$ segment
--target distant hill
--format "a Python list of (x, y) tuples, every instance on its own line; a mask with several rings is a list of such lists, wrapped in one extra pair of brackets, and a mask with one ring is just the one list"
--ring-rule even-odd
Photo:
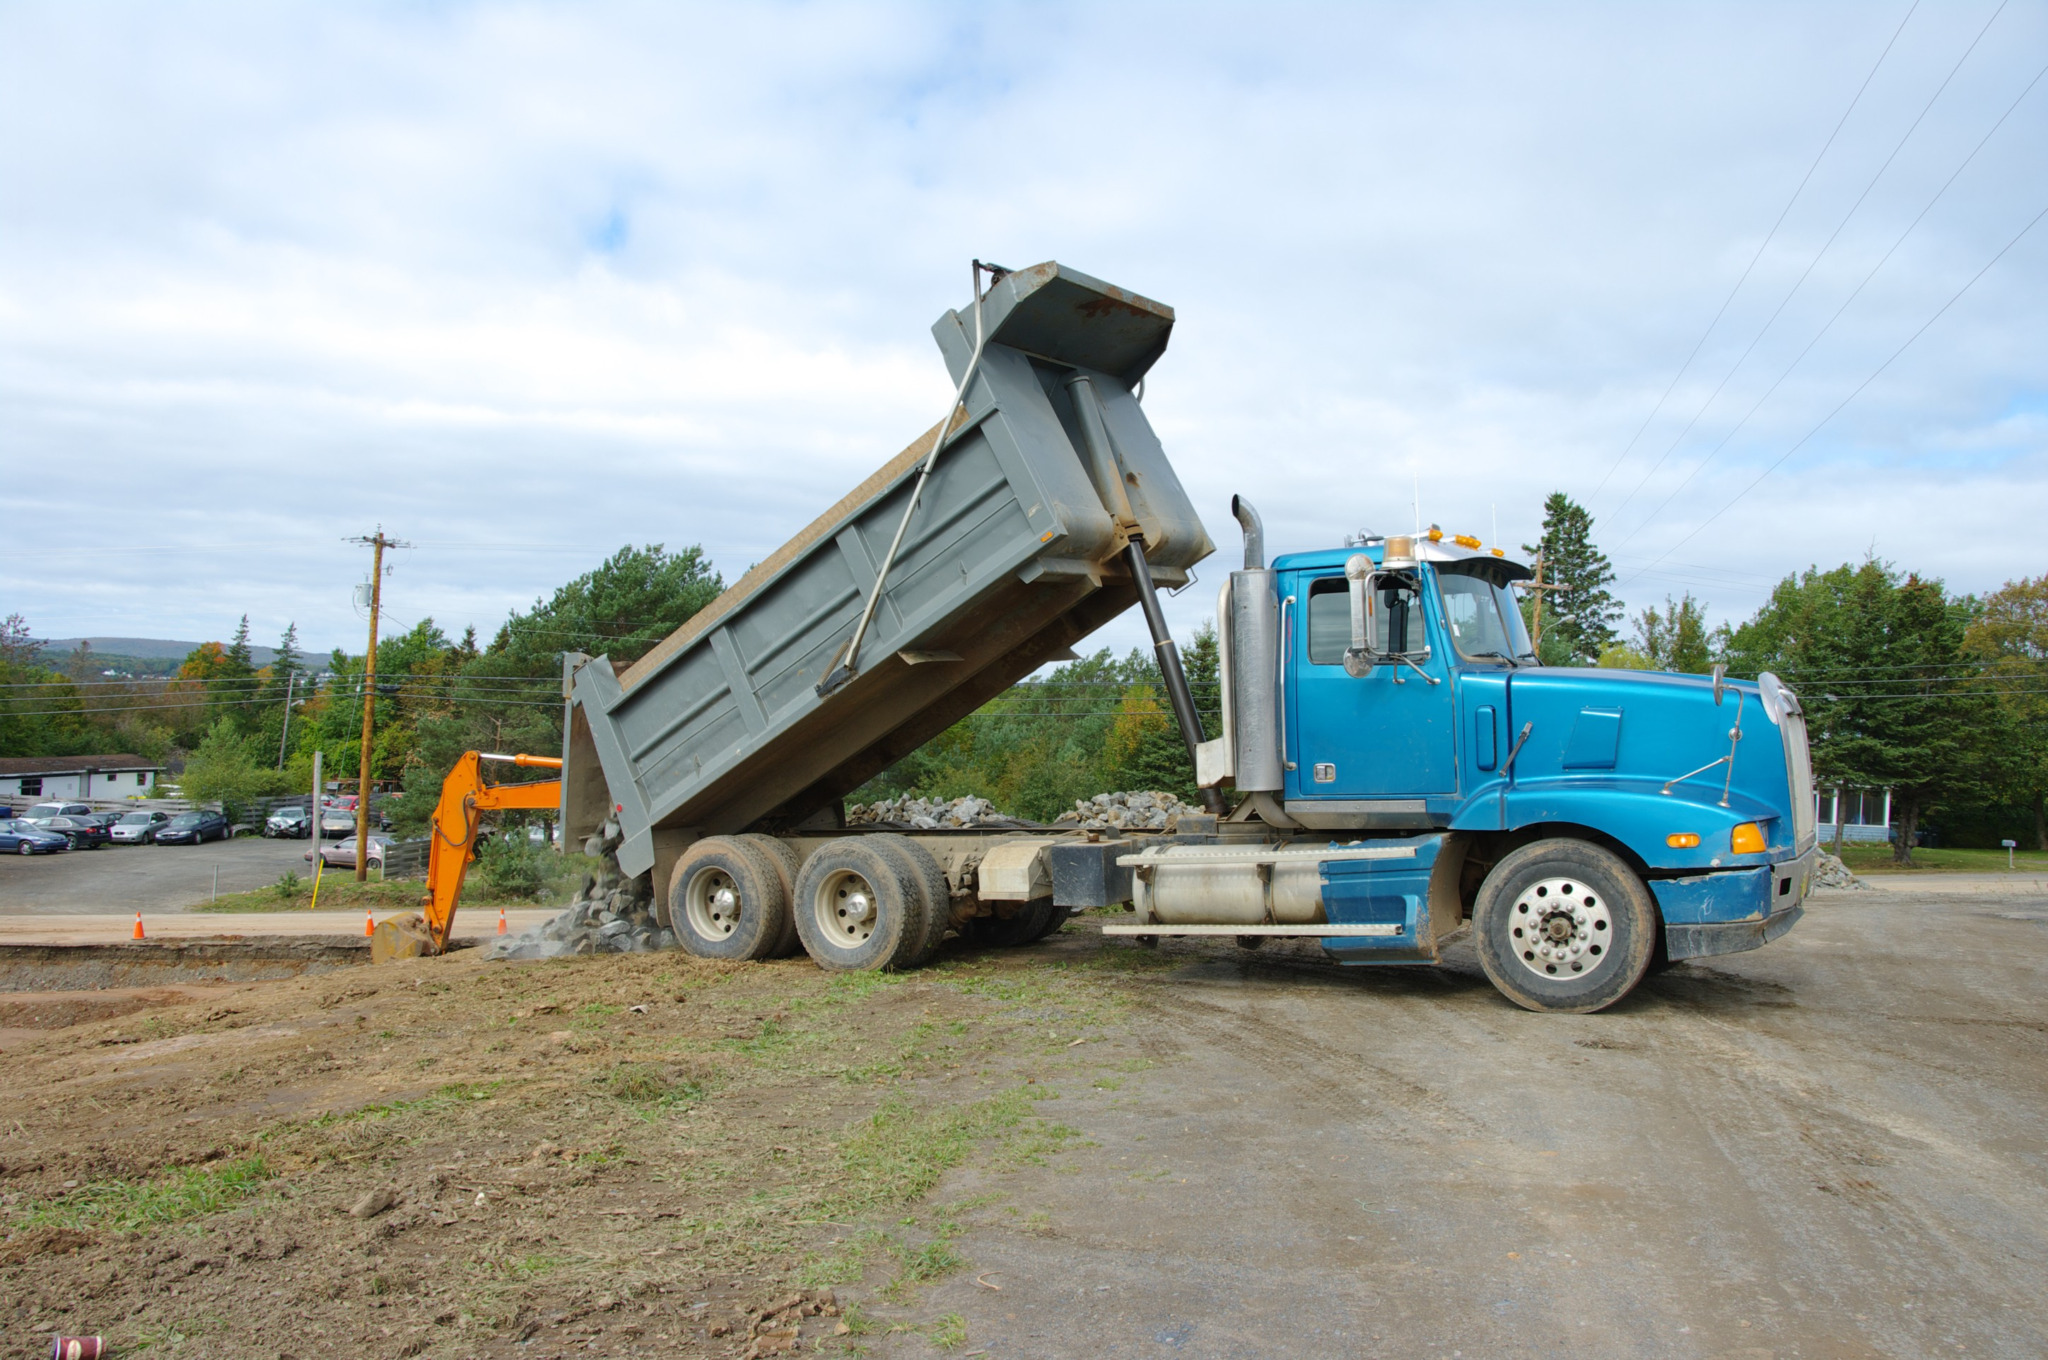
[[(105, 659), (112, 668), (120, 669), (118, 663), (124, 660), (152, 663), (171, 663), (172, 668), (201, 644), (197, 642), (138, 637), (87, 637), (49, 640), (42, 648), (42, 657), (45, 664), (59, 664), (83, 643), (88, 644), (95, 659)], [(274, 648), (252, 644), (250, 650), (253, 663), (259, 667), (270, 664), (277, 654)], [(329, 650), (310, 651), (302, 649), (301, 656), (324, 659)], [(146, 667), (151, 671), (166, 673), (161, 664)]]

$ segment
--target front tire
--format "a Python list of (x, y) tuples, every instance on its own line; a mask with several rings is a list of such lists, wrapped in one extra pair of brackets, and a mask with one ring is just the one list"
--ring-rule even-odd
[(771, 958), (781, 941), (790, 906), (774, 866), (756, 848), (731, 837), (711, 837), (689, 846), (672, 872), (668, 897), (669, 926), (684, 949), (695, 956), (735, 961)]
[(1480, 888), (1474, 910), (1476, 952), (1489, 979), (1504, 996), (1529, 1011), (1590, 1014), (1625, 997), (1643, 977), (1655, 947), (1658, 916), (1648, 888), (1623, 859), (1600, 846), (1581, 840), (1554, 838), (1535, 842), (1510, 853), (1493, 868)]

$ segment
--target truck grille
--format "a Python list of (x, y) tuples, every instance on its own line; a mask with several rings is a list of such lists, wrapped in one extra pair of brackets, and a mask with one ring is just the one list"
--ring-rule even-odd
[(1811, 761), (1806, 724), (1802, 713), (1794, 711), (1785, 714), (1780, 725), (1785, 751), (1795, 839), (1795, 852), (1803, 854), (1816, 840), (1816, 809)]

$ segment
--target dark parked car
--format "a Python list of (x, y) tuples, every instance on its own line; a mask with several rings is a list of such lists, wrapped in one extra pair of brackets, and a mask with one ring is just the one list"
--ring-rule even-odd
[(62, 833), (46, 830), (30, 823), (25, 819), (11, 818), (0, 822), (0, 851), (29, 855), (40, 853), (55, 853), (68, 849), (69, 841)]
[(158, 829), (155, 840), (159, 844), (200, 844), (210, 840), (225, 840), (231, 833), (230, 826), (225, 816), (218, 812), (202, 811), (185, 813), (174, 817)]
[(286, 838), (304, 838), (310, 834), (312, 823), (310, 814), (304, 807), (286, 806), (274, 810), (266, 820), (262, 832), (265, 837)]
[(96, 815), (60, 816), (47, 819), (42, 824), (43, 829), (64, 835), (71, 849), (98, 849), (110, 842), (109, 824)]
[(134, 811), (122, 815), (111, 829), (111, 844), (145, 844), (154, 841), (157, 831), (170, 821), (171, 815), (162, 811)]

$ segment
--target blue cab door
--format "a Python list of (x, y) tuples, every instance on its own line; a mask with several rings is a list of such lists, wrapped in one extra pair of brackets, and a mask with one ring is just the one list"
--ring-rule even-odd
[(1362, 678), (1349, 675), (1341, 663), (1350, 639), (1348, 585), (1340, 570), (1326, 575), (1303, 574), (1295, 580), (1286, 646), (1288, 759), (1296, 767), (1285, 774), (1288, 798), (1355, 800), (1454, 794), (1457, 790), (1454, 687), (1448, 664), (1448, 651), (1427, 605), (1427, 587), (1408, 612), (1409, 647), (1418, 650), (1426, 639), (1432, 655), (1422, 668), (1441, 683), (1430, 685), (1412, 666), (1381, 665)]

